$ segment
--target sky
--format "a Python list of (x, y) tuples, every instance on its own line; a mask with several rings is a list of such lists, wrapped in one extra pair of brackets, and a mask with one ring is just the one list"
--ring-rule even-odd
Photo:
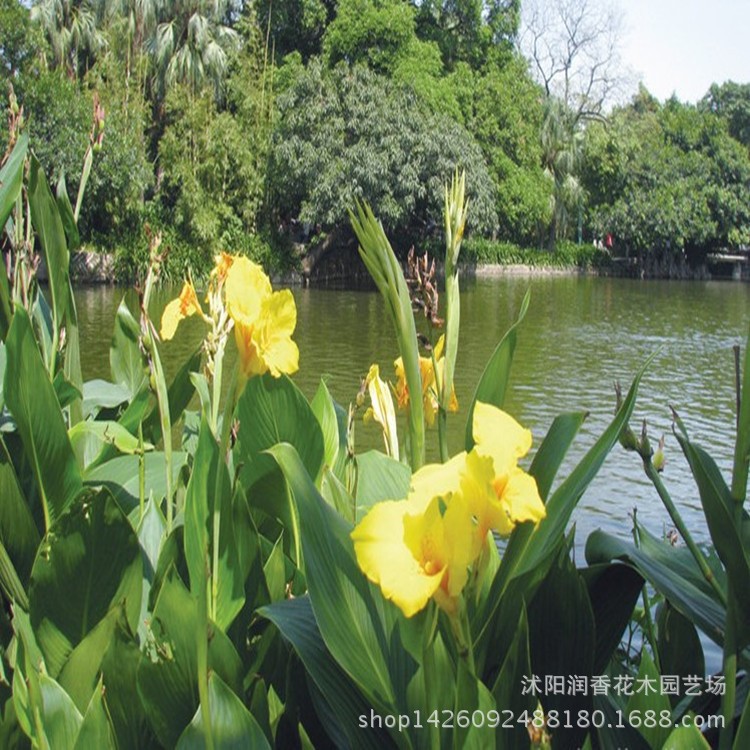
[(680, 100), (694, 102), (701, 98), (713, 82), (721, 83), (727, 80), (750, 84), (750, 0), (620, 0), (619, 5), (623, 13), (625, 30), (621, 53), (623, 60), (654, 96), (663, 101), (675, 93)]

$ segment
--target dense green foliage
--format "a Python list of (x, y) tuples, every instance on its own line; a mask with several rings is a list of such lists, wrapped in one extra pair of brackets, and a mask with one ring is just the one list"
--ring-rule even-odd
[[(466, 170), (473, 209), (468, 234), (554, 254), (565, 241), (598, 243), (611, 234), (614, 252), (644, 259), (667, 251), (699, 261), (714, 248), (743, 246), (750, 239), (747, 207), (750, 188), (750, 83), (717, 82), (697, 104), (654, 101), (645, 90), (609, 113), (605, 110), (606, 75), (614, 61), (598, 16), (584, 4), (559, 4), (570, 34), (574, 20), (588, 36), (567, 39), (571, 58), (547, 69), (521, 41), (532, 37), (540, 49), (565, 50), (560, 29), (537, 24), (522, 36), (520, 1), (300, 0), (192, 4), (144, 2), (102, 5), (76, 0), (36, 0), (30, 10), (19, 0), (0, 0), (0, 75), (23, 106), (33, 149), (53, 180), (64, 174), (71, 192), (80, 182), (95, 96), (103, 105), (107, 121), (81, 211), (80, 232), (85, 245), (118, 249), (119, 268), (134, 271), (145, 259), (144, 224), (161, 228), (177, 256), (174, 272), (188, 264), (201, 274), (218, 249), (240, 250), (282, 267), (306, 257), (317, 263), (317, 250), (331, 238), (347, 236), (347, 210), (356, 198), (368, 199), (404, 247), (431, 241), (440, 223), (443, 184), (456, 166)], [(593, 88), (577, 87), (585, 78), (582, 60), (595, 72)], [(571, 88), (559, 89), (567, 69)]]
[(601, 237), (610, 231), (624, 247), (633, 252), (664, 251), (698, 253), (712, 247), (733, 246), (750, 243), (750, 164), (746, 147), (731, 137), (725, 121), (699, 108), (671, 100), (662, 105), (643, 94), (631, 105), (614, 111), (607, 125), (591, 124), (586, 133), (584, 173), (589, 196), (591, 220)]

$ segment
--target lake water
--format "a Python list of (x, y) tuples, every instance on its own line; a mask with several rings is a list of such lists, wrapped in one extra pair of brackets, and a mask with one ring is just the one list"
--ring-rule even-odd
[[(461, 339), (455, 386), (460, 406), (467, 406), (489, 355), (517, 313), (526, 289), (531, 288), (531, 306), (520, 330), (506, 409), (533, 431), (536, 447), (558, 412), (588, 410), (589, 415), (558, 478), (563, 478), (606, 427), (614, 411), (613, 383), (619, 379), (625, 392), (632, 378), (649, 355), (657, 353), (642, 382), (633, 428), (639, 432), (641, 420), (646, 417), (654, 444), (661, 434), (667, 434), (664, 480), (698, 541), (708, 541), (697, 493), (671, 430), (670, 404), (675, 407), (695, 439), (709, 449), (729, 478), (734, 440), (734, 370), (732, 345), (745, 342), (750, 320), (750, 295), (746, 284), (727, 282), (668, 282), (590, 277), (538, 277), (530, 278), (506, 277), (462, 281)], [(398, 354), (390, 320), (377, 292), (301, 288), (293, 289), (299, 313), (295, 338), (300, 348), (300, 370), (294, 379), (309, 398), (324, 376), (335, 399), (346, 406), (354, 397), (372, 361), (380, 364), (382, 376), (392, 376), (392, 362)], [(581, 501), (575, 515), (578, 553), (588, 533), (599, 527), (625, 538), (631, 534), (633, 508), (652, 533), (660, 535), (672, 525), (655, 492), (643, 475), (639, 458), (617, 446)], [(124, 290), (108, 287), (90, 287), (76, 291), (80, 321), (84, 378), (109, 377), (108, 350), (115, 311)], [(184, 357), (198, 345), (203, 334), (201, 322), (191, 319), (182, 324), (174, 340), (162, 346), (167, 373), (174, 372)], [(450, 453), (461, 450), (466, 409), (450, 417)], [(359, 424), (355, 435), (359, 449), (380, 445), (375, 427)], [(152, 316), (157, 320), (163, 306), (179, 289), (160, 290)], [(437, 432), (428, 432), (428, 458), (437, 459)]]

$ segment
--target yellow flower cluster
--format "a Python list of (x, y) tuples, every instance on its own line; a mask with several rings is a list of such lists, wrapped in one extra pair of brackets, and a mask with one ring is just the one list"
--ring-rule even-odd
[[(224, 253), (215, 258), (216, 264), (211, 274), (209, 301), (220, 306), (224, 306), (234, 328), (242, 375), (247, 378), (267, 372), (278, 378), (282, 373), (291, 374), (298, 370), (299, 350), (291, 337), (296, 326), (296, 307), (291, 290), (273, 291), (270, 280), (261, 267), (243, 256), (234, 256)], [(212, 310), (212, 317), (206, 316), (202, 309), (192, 282), (186, 281), (178, 298), (167, 304), (162, 317), (160, 334), (162, 339), (167, 340), (173, 338), (180, 320), (199, 313), (210, 325), (215, 318), (224, 317)], [(222, 302), (221, 289), (225, 292)]]
[[(434, 357), (419, 357), (419, 363), (422, 386), (422, 396), (426, 423), (431, 426), (434, 422), (439, 405), (437, 394), (438, 390), (438, 383), (442, 380), (444, 369), (444, 359), (443, 355), (444, 343), (444, 334), (438, 341), (434, 349)], [(403, 359), (400, 357), (394, 361), (394, 365), (397, 381), (395, 388), (395, 392), (398, 408), (404, 411), (408, 406), (410, 397), (406, 380)], [(448, 411), (458, 412), (458, 404), (454, 388), (452, 387)]]
[(423, 609), (431, 598), (450, 614), (456, 611), (459, 596), (467, 582), (470, 568), (478, 560), (490, 529), (507, 536), (518, 522), (538, 522), (547, 515), (534, 479), (516, 463), (531, 448), (531, 434), (506, 413), (493, 406), (476, 402), (473, 419), (474, 448), (468, 453), (462, 452), (446, 463), (425, 466), (414, 474), (407, 500), (381, 502), (374, 506), (352, 532), (357, 563), (368, 578), (409, 617)]

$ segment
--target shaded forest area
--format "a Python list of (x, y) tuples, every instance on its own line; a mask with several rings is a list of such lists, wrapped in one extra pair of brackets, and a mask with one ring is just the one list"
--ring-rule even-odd
[(104, 129), (81, 210), (81, 236), (87, 246), (116, 252), (118, 273), (125, 278), (147, 262), (144, 224), (160, 229), (171, 249), (167, 275), (207, 272), (218, 250), (245, 253), (270, 268), (310, 267), (332, 246), (345, 246), (352, 238), (347, 212), (356, 199), (367, 199), (401, 249), (440, 238), (444, 185), (457, 166), (466, 170), (471, 202), (467, 251), (481, 262), (537, 252), (575, 258), (572, 244), (612, 242), (614, 252), (641, 258), (674, 255), (698, 260), (717, 248), (737, 248), (750, 243), (750, 83), (715, 83), (700, 102), (660, 101), (630, 83), (617, 55), (621, 23), (615, 12), (577, 0), (441, 0), (260, 0), (254, 3), (163, 0), (38, 0), (30, 8), (16, 0), (0, 0), (0, 73), (3, 91), (11, 90), (9, 116), (0, 125), (3, 152), (22, 118), (33, 148), (54, 183), (64, 174), (70, 194), (75, 194), (86, 149), (98, 133), (91, 117), (96, 102), (104, 109)]

